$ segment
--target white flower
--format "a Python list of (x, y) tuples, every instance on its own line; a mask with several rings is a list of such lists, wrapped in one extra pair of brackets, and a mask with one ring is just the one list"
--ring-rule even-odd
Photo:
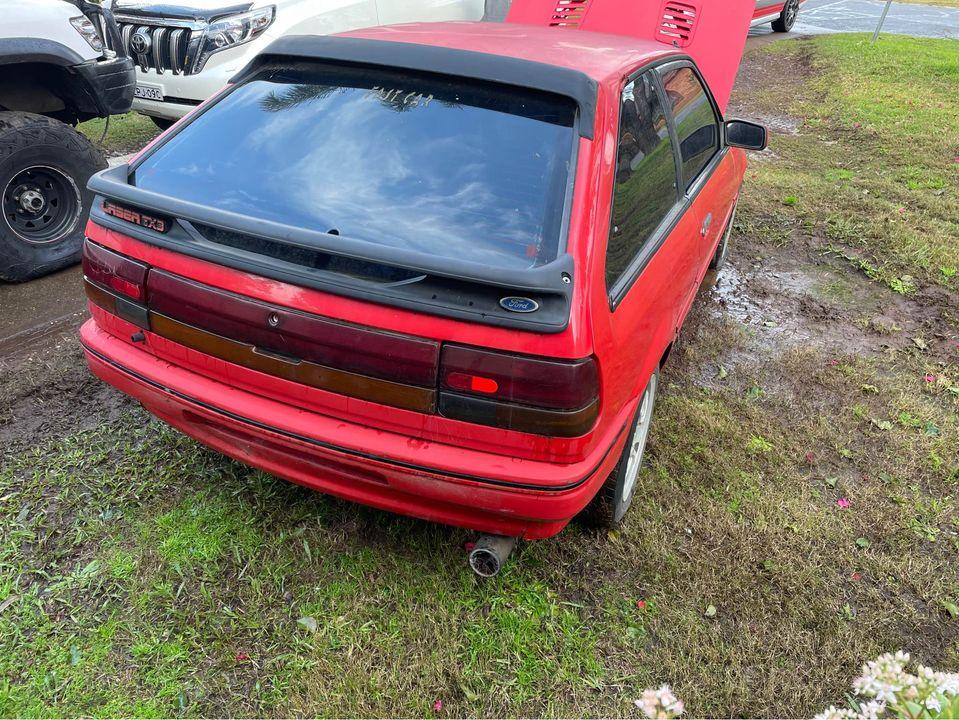
[(853, 711), (846, 709), (838, 709), (831, 705), (826, 711), (815, 716), (814, 720), (857, 720), (858, 716)]
[(646, 717), (655, 720), (662, 719), (666, 720), (680, 716), (684, 711), (684, 703), (675, 696), (668, 685), (663, 685), (658, 690), (648, 689), (643, 692), (641, 698), (634, 701), (636, 706), (641, 710)]
[(880, 715), (885, 711), (886, 707), (885, 703), (880, 702), (873, 700), (861, 705), (859, 715), (860, 720), (877, 720)]
[(941, 709), (941, 704), (939, 700), (935, 695), (930, 695), (925, 701), (925, 706), (929, 709), (935, 712), (939, 712)]
[(934, 680), (937, 692), (947, 697), (959, 695), (959, 674), (953, 673), (948, 673), (938, 672), (934, 674)]

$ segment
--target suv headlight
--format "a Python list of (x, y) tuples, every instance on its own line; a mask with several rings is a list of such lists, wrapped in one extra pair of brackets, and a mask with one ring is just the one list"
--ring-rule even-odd
[(203, 37), (198, 55), (194, 72), (200, 72), (211, 54), (240, 45), (250, 41), (262, 34), (270, 25), (275, 17), (275, 6), (271, 5), (244, 13), (226, 17), (211, 23), (208, 27)]
[(102, 52), (104, 48), (103, 42), (93, 22), (85, 16), (70, 18), (70, 23), (95, 51)]

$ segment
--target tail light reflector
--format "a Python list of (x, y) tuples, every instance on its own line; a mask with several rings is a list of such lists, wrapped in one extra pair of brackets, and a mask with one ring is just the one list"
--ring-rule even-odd
[(598, 375), (595, 362), (592, 357), (572, 362), (497, 352), (457, 345), (444, 345), (441, 360), (441, 387), (459, 392), (476, 393), (491, 399), (562, 410), (580, 409), (596, 398), (598, 391)]
[(82, 270), (86, 279), (138, 302), (145, 301), (146, 287), (146, 279), (148, 266), (102, 247), (87, 240), (84, 244), (82, 258)]
[(455, 345), (444, 345), (440, 365), (440, 412), (447, 417), (513, 430), (545, 435), (571, 437), (583, 434), (592, 426), (598, 414), (598, 372), (594, 358), (566, 361), (511, 354)]

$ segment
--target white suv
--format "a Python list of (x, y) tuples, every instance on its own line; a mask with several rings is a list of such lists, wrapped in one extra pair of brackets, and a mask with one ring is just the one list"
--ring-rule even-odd
[(86, 187), (90, 175), (108, 164), (100, 151), (72, 126), (89, 119), (127, 112), (131, 105), (136, 77), (130, 59), (106, 46), (119, 41), (119, 34), (108, 8), (82, 0), (0, 0), (0, 209), (0, 281), (22, 281), (45, 274), (78, 261), (92, 195)]
[(184, 0), (181, 4), (161, 1), (116, 0), (113, 5), (123, 44), (137, 65), (137, 85), (134, 109), (152, 117), (159, 127), (164, 128), (225, 86), (230, 78), (271, 42), (282, 36), (300, 34), (330, 34), (368, 26), (420, 21), (477, 20), (484, 16), (484, 0), (259, 0), (235, 2), (228, 0)]

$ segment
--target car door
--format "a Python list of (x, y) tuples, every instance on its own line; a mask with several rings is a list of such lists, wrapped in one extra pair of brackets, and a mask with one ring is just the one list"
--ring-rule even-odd
[(679, 326), (685, 317), (694, 299), (723, 232), (731, 215), (736, 191), (723, 147), (721, 118), (709, 90), (691, 61), (682, 60), (661, 66), (657, 69), (667, 101), (666, 106), (668, 120), (676, 139), (677, 162), (680, 168), (680, 184), (687, 223), (695, 230), (687, 236), (677, 239), (676, 249), (682, 268), (678, 274), (684, 284), (684, 295), (680, 303)]
[(753, 20), (771, 19), (779, 16), (785, 5), (784, 0), (757, 0)]
[(599, 339), (607, 391), (605, 396), (612, 412), (618, 412), (623, 403), (637, 397), (661, 353), (672, 339), (687, 284), (678, 277), (684, 271), (686, 238), (696, 231), (683, 216), (674, 138), (669, 126), (666, 104), (655, 70), (647, 70), (629, 79), (621, 93), (619, 129), (615, 151), (615, 173), (603, 272), (608, 306), (608, 313)]

